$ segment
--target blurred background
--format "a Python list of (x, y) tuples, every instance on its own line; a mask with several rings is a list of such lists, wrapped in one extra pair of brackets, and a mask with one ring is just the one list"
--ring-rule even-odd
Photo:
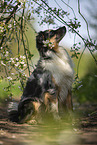
[[(24, 145), (33, 145), (31, 144), (40, 145), (67, 145), (71, 145), (79, 144), (77, 145), (88, 144), (97, 144), (97, 4), (97, 0), (1, 0), (0, 2), (1, 6), (0, 11), (0, 48), (0, 88), (0, 145), (4, 144), (17, 145), (15, 144)], [(74, 114), (70, 114), (69, 118), (65, 114), (66, 120), (60, 121), (53, 121), (50, 117), (46, 118), (46, 122), (38, 124), (19, 124), (13, 123), (8, 120), (7, 108), (8, 102), (13, 101), (17, 102), (19, 101), (23, 91), (23, 87), (25, 86), (27, 79), (35, 67), (39, 58), (39, 55), (36, 46), (36, 36), (39, 31), (43, 31), (47, 29), (55, 29), (64, 25), (66, 26), (67, 32), (65, 36), (62, 40), (59, 45), (64, 47), (72, 58), (74, 65), (74, 71), (75, 71), (73, 87), (72, 89), (74, 110)], [(59, 19), (53, 18), (53, 14), (49, 15), (47, 11), (48, 8), (45, 3), (52, 8), (53, 11), (60, 17)], [(77, 31), (80, 36), (73, 32), (73, 29)], [(85, 44), (82, 39), (82, 38), (84, 38), (86, 42), (92, 42)], [(61, 17), (65, 22), (59, 21)], [(91, 45), (96, 45), (95, 47)], [(69, 28), (71, 27), (74, 29)]]
[[(70, 32), (68, 26), (67, 29), (67, 33), (63, 40), (60, 42), (60, 46), (63, 46), (68, 52), (72, 58), (72, 59), (74, 63), (75, 77), (78, 72), (79, 79), (75, 81), (74, 80), (73, 89), (73, 95), (74, 101), (76, 101), (79, 103), (87, 103), (91, 102), (93, 103), (97, 102), (97, 67), (95, 62), (90, 52), (89, 52), (87, 48), (82, 55), (82, 53), (84, 48), (84, 45), (82, 41), (78, 36), (73, 33)], [(93, 41), (97, 39), (97, 10), (96, 5), (97, 7), (97, 1), (95, 0), (89, 0), (83, 1), (85, 0), (80, 0), (80, 9), (81, 13), (84, 17), (84, 18), (78, 13), (79, 9), (78, 8), (78, 4), (77, 0), (67, 1), (69, 0), (63, 1), (67, 3), (63, 5), (63, 2), (60, 0), (61, 1), (52, 0), (48, 0), (48, 5), (52, 7), (61, 8), (69, 13), (70, 13), (69, 18), (70, 19), (72, 19), (75, 14), (77, 18), (80, 22), (81, 28), (80, 26), (78, 30), (81, 36), (82, 36), (86, 39), (88, 38), (87, 25), (88, 22), (88, 27), (90, 35)], [(55, 25), (49, 24), (51, 25), (45, 23), (42, 25), (39, 24), (39, 22), (42, 18), (36, 15), (38, 14), (34, 13), (33, 14), (34, 20), (30, 20), (31, 26), (27, 24), (25, 33), (28, 39), (30, 53), (34, 55), (31, 59), (30, 63), (32, 66), (31, 65), (31, 71), (33, 71), (33, 66), (38, 63), (37, 62), (39, 58), (39, 54), (36, 48), (35, 38), (36, 39), (37, 32), (46, 30), (47, 29), (55, 29), (58, 27), (63, 26), (63, 24), (56, 20), (55, 21)], [(20, 99), (22, 92), (20, 89), (19, 84), (21, 82), (17, 81), (15, 84), (15, 86), (11, 87), (12, 96), (10, 96), (9, 92), (4, 91), (4, 88), (8, 86), (8, 81), (5, 79), (1, 79), (0, 86), (0, 91), (1, 93), (0, 97), (0, 101), (6, 101), (10, 98), (15, 98)], [(72, 57), (72, 54), (71, 47), (73, 47), (73, 43), (74, 44), (81, 42), (78, 58), (76, 57)], [(15, 58), (17, 55), (18, 41), (12, 40), (9, 44), (10, 47)], [(1, 65), (1, 76), (5, 75), (4, 69), (3, 69)], [(20, 45), (21, 49), (20, 48), (21, 55), (23, 51), (23, 47), (21, 43)], [(97, 51), (96, 51), (92, 53), (97, 59)], [(26, 4), (27, 9), (31, 10), (32, 8), (28, 5), (30, 4)], [(45, 17), (44, 10), (39, 14)], [(26, 71), (27, 78), (29, 76), (28, 72)], [(38, 6), (34, 5), (34, 10), (36, 6), (37, 7)], [(67, 22), (68, 17), (65, 19)], [(71, 8), (72, 6), (73, 10)], [(20, 15), (20, 13), (17, 14)], [(86, 19), (87, 23), (85, 21)]]

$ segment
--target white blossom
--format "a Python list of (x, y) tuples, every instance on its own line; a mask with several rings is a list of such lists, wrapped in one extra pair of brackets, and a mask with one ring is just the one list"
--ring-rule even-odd
[(21, 61), (23, 62), (20, 62), (20, 64), (24, 64), (26, 62)]
[(4, 27), (0, 26), (0, 31), (3, 32), (4, 31)]
[(48, 40), (46, 40), (45, 43), (47, 44), (51, 41)]
[(48, 40), (44, 41), (43, 39), (44, 47), (48, 47), (47, 46), (51, 48), (51, 50), (54, 46), (54, 44)]
[(47, 47), (47, 45), (42, 45), (45, 47)]
[(16, 67), (19, 66), (20, 63), (18, 61), (15, 65)]
[(49, 43), (48, 46), (51, 47), (52, 47), (52, 44)]
[(52, 46), (53, 47), (55, 47), (54, 43)]
[(7, 57), (9, 52), (7, 50), (5, 56), (6, 57)]
[(24, 68), (26, 65), (27, 64), (24, 64)]
[(11, 75), (14, 75), (14, 73), (11, 73)]
[(5, 66), (7, 65), (2, 62), (4, 61), (1, 61), (1, 63), (4, 67)]
[(13, 59), (14, 58), (10, 58), (11, 62)]
[(1, 31), (2, 32), (3, 32), (2, 28)]
[(27, 57), (20, 55), (21, 60), (22, 59), (25, 59)]
[(5, 28), (1, 26), (0, 25), (0, 29), (4, 30), (3, 29)]
[(16, 25), (16, 22), (14, 20), (14, 25)]
[(24, 59), (27, 57), (23, 56), (21, 57)]
[(8, 28), (11, 28), (12, 26), (13, 25), (9, 24)]
[(13, 59), (11, 62), (14, 63), (15, 63)]
[(16, 62), (17, 61), (20, 59), (16, 58)]
[(9, 80), (13, 80), (12, 79), (10, 76), (6, 78)]
[(44, 41), (43, 39), (43, 43), (46, 44), (50, 43), (49, 42), (49, 40)]

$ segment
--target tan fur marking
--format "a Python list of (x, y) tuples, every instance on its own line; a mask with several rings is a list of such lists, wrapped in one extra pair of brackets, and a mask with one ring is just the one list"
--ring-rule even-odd
[(33, 102), (33, 105), (35, 109), (35, 111), (39, 111), (38, 110), (40, 106), (40, 103), (38, 102)]
[(58, 96), (56, 96), (56, 98), (52, 95), (51, 95), (47, 92), (46, 94), (45, 92), (44, 99), (44, 103), (46, 106), (46, 111), (51, 109), (49, 108), (50, 106), (49, 105), (51, 104), (51, 108), (52, 106), (51, 111), (56, 110), (54, 111), (58, 112)]
[(58, 49), (58, 44), (56, 40), (56, 35), (54, 35), (50, 40), (51, 44), (52, 42), (54, 46), (52, 49), (54, 49), (57, 53)]
[(44, 103), (47, 107), (48, 101), (48, 99), (51, 97), (49, 93), (45, 93), (44, 98)]

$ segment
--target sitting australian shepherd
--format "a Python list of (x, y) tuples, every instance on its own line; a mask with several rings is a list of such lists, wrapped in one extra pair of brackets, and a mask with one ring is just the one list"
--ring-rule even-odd
[(8, 109), (10, 120), (20, 123), (22, 123), (27, 122), (27, 121), (32, 119), (33, 120), (32, 116), (39, 115), (42, 110), (43, 114), (45, 112), (49, 112), (53, 114), (55, 119), (62, 117), (60, 116), (65, 116), (65, 110), (72, 110), (72, 100), (71, 93), (73, 78), (73, 67), (71, 59), (68, 54), (66, 50), (65, 50), (61, 47), (57, 46), (66, 33), (66, 29), (65, 26), (55, 30), (48, 30), (39, 32), (37, 37), (36, 38), (36, 46), (39, 52), (40, 56), (40, 58), (35, 69), (32, 73), (27, 82), (20, 101), (18, 105), (14, 102), (9, 104), (9, 109)]

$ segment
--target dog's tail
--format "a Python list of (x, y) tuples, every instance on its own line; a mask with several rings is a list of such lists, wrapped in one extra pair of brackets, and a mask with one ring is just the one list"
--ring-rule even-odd
[(7, 108), (8, 116), (9, 120), (13, 122), (17, 122), (18, 123), (19, 122), (19, 118), (18, 107), (18, 103), (16, 102), (10, 102), (8, 105), (8, 110)]
[(8, 116), (10, 121), (19, 123), (23, 123), (30, 119), (30, 118), (35, 112), (34, 105), (33, 107), (33, 102), (37, 101), (35, 102), (40, 101), (36, 98), (31, 97), (28, 97), (21, 99), (19, 103), (15, 102), (10, 102), (8, 105), (8, 110), (7, 108)]

